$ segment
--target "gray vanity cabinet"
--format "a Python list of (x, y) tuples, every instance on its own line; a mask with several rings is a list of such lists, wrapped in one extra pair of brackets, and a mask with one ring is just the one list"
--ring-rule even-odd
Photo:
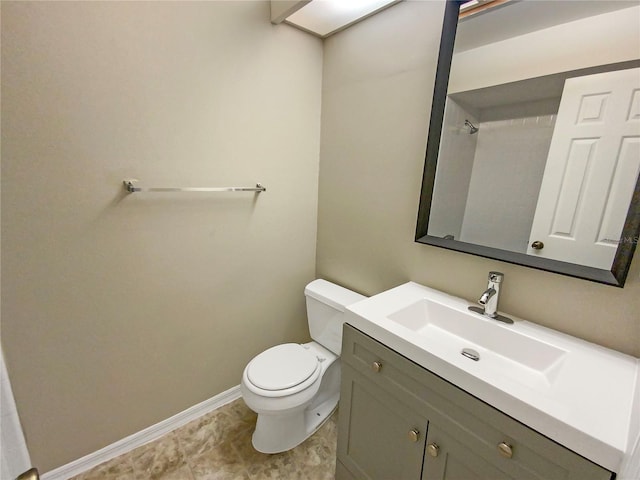
[(347, 324), (343, 333), (341, 394), (338, 430), (336, 480), (500, 480), (504, 479), (535, 480), (611, 480), (612, 473), (541, 435), (407, 359)]

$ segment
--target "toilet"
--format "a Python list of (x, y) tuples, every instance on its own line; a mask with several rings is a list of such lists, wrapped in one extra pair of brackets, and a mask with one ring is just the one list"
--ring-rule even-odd
[(244, 370), (240, 387), (242, 396), (247, 406), (258, 414), (256, 426), (252, 439), (253, 448), (264, 453), (278, 453), (294, 448), (314, 433), (334, 411), (339, 400), (340, 380), (340, 356), (345, 307), (367, 297), (321, 279), (317, 279), (308, 284), (305, 289), (308, 323), (312, 341), (306, 344), (286, 343), (269, 348), (252, 359)]

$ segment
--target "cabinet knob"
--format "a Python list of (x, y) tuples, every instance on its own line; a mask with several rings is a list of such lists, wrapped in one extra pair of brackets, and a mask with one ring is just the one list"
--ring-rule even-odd
[(420, 433), (419, 430), (414, 428), (408, 432), (408, 437), (410, 441), (414, 442), (418, 442)]
[(507, 458), (512, 458), (513, 452), (512, 446), (506, 443), (507, 442), (502, 442), (497, 445), (497, 446), (499, 453), (503, 456)]
[(374, 361), (371, 365), (371, 369), (375, 372), (380, 372), (382, 368), (382, 363), (378, 361)]
[(427, 447), (427, 452), (430, 456), (435, 457), (437, 457), (439, 453), (439, 446), (435, 443), (430, 443)]
[(544, 243), (541, 241), (534, 241), (533, 243), (532, 241), (531, 248), (532, 248), (536, 250), (540, 250), (544, 248)]

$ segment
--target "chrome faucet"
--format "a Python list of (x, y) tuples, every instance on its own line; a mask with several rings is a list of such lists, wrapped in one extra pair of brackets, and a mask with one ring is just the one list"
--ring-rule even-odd
[(488, 277), (488, 287), (482, 294), (477, 302), (483, 307), (483, 309), (473, 306), (468, 309), (472, 311), (502, 322), (512, 324), (514, 321), (497, 313), (500, 289), (500, 286), (504, 278), (504, 274), (500, 272), (490, 271)]
[(485, 308), (483, 314), (492, 318), (496, 318), (499, 298), (500, 286), (504, 276), (501, 272), (490, 271), (488, 277), (488, 287), (479, 298), (478, 303)]

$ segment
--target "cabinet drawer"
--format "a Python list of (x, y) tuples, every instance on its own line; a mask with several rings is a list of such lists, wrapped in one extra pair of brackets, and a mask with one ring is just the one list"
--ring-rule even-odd
[[(460, 448), (465, 448), (505, 473), (505, 478), (556, 480), (554, 479), (581, 480), (591, 479), (606, 480), (611, 478), (611, 473), (496, 409), (411, 361), (349, 325), (345, 324), (343, 337), (342, 362), (369, 379), (382, 390), (397, 398), (409, 407), (423, 414), (428, 420), (430, 425), (439, 426), (428, 433), (430, 442), (446, 441), (431, 437), (439, 431), (446, 433), (449, 444), (452, 438)], [(425, 466), (429, 465), (429, 457), (425, 456)], [(510, 449), (511, 457), (507, 458)]]
[(408, 406), (417, 410), (429, 407), (431, 391), (427, 386), (431, 382), (430, 377), (439, 378), (431, 373), (348, 324), (344, 324), (343, 341), (341, 358), (342, 362), (369, 379), (382, 389), (400, 399)]

